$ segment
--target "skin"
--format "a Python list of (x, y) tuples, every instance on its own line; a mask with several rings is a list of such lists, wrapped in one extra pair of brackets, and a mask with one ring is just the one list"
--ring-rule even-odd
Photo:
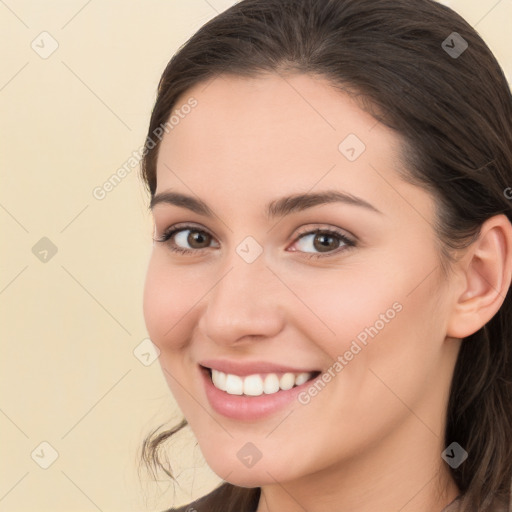
[[(319, 77), (274, 74), (249, 78), (224, 76), (192, 88), (178, 100), (177, 107), (193, 96), (199, 105), (162, 139), (157, 164), (157, 193), (173, 190), (198, 197), (208, 204), (215, 215), (209, 218), (178, 206), (160, 203), (153, 208), (156, 239), (174, 224), (188, 222), (212, 235), (199, 250), (182, 236), (179, 245), (197, 251), (191, 255), (171, 252), (170, 242), (154, 242), (144, 292), (144, 314), (149, 335), (161, 352), (159, 360), (170, 389), (195, 434), (208, 465), (222, 478), (236, 485), (263, 488), (257, 512), (309, 510), (432, 512), (441, 510), (460, 494), (443, 460), (445, 419), (449, 388), (462, 337), (476, 331), (498, 311), (510, 282), (511, 224), (501, 215), (485, 224), (480, 240), (460, 255), (448, 277), (440, 267), (439, 242), (433, 228), (435, 205), (429, 192), (405, 182), (400, 176), (400, 137), (357, 107), (351, 98)], [(349, 348), (352, 341), (397, 302), (403, 307), (307, 406), (295, 402), (268, 418), (248, 423), (225, 418), (211, 409), (198, 373), (198, 361), (211, 358), (274, 362), (326, 371)], [(336, 189), (362, 198), (381, 212), (343, 203), (328, 203), (268, 220), (263, 205), (285, 195)], [(336, 242), (316, 260), (313, 236), (299, 243), (297, 235), (317, 228), (338, 229), (356, 241), (356, 246), (337, 249)], [(348, 134), (356, 134), (367, 149), (352, 163), (337, 148)], [(246, 263), (235, 250), (246, 236), (252, 236), (264, 251), (253, 263)], [(237, 458), (238, 450), (251, 441), (263, 455), (250, 469)]]

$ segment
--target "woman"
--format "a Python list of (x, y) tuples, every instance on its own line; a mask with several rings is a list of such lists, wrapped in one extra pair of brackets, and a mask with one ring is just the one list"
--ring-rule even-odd
[(163, 73), (150, 123), (142, 172), (150, 194), (156, 234), (144, 293), (144, 313), (149, 335), (160, 351), (160, 361), (165, 378), (186, 419), (174, 428), (146, 438), (142, 459), (157, 468), (162, 443), (189, 423), (207, 463), (226, 482), (204, 498), (177, 510), (252, 512), (339, 510), (348, 511), (457, 512), (509, 510), (512, 472), (512, 309), (510, 289), (512, 269), (512, 97), (496, 59), (476, 32), (452, 10), (430, 0), (243, 0), (207, 23), (177, 52)]

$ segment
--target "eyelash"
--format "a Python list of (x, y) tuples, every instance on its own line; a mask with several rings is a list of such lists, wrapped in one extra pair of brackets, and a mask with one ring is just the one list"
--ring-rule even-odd
[[(323, 234), (332, 235), (338, 238), (344, 245), (332, 251), (324, 253), (304, 253), (307, 259), (314, 258), (316, 259), (336, 255), (341, 252), (356, 246), (356, 242), (350, 239), (345, 235), (339, 231), (329, 228), (317, 228), (312, 230), (306, 231), (299, 233), (294, 241), (295, 242), (307, 235), (322, 233)], [(155, 242), (164, 243), (168, 242), (176, 233), (189, 230), (193, 232), (198, 232), (214, 238), (208, 231), (199, 228), (193, 225), (186, 224), (184, 225), (176, 225), (169, 228), (158, 238), (153, 239)], [(195, 249), (186, 249), (172, 244), (168, 244), (171, 251), (182, 254), (198, 253), (209, 248)], [(297, 250), (292, 252), (302, 252)]]

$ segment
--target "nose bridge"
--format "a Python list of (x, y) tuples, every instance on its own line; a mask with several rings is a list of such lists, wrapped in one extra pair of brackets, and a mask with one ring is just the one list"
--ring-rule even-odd
[(266, 267), (265, 259), (262, 254), (251, 262), (246, 261), (243, 256), (235, 253), (226, 262), (226, 266), (221, 277), (208, 295), (207, 306), (203, 316), (203, 328), (207, 336), (219, 343), (232, 343), (245, 336), (274, 336), (282, 327), (282, 310), (275, 276)]

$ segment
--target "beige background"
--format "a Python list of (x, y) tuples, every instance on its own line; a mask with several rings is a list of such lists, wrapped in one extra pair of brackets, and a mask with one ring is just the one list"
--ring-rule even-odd
[[(181, 435), (172, 459), (181, 486), (175, 486), (163, 478), (155, 484), (144, 471), (138, 479), (137, 459), (143, 436), (163, 422), (180, 418), (156, 360), (149, 365), (142, 307), (142, 290), (151, 244), (151, 220), (146, 210), (147, 200), (136, 167), (100, 201), (93, 196), (94, 187), (101, 187), (117, 169), (128, 163), (133, 152), (139, 150), (144, 139), (158, 79), (172, 53), (206, 21), (235, 2), (229, 0), (0, 0), (0, 167), (1, 171), (0, 212), (3, 245), (0, 280), (1, 341), (0, 378), (0, 511), (159, 511), (205, 493), (220, 480), (204, 465), (190, 432)], [(512, 0), (454, 0), (446, 3), (462, 14), (484, 37), (512, 81), (512, 40), (510, 34)], [(45, 236), (58, 250), (53, 256), (47, 241), (38, 242)], [(44, 54), (58, 43), (58, 48), (49, 56)], [(59, 454), (51, 464), (54, 451)]]

